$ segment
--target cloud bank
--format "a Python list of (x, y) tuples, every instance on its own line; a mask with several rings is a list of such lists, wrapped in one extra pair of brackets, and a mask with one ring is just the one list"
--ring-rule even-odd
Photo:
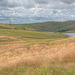
[[(75, 20), (75, 0), (0, 0), (0, 22), (4, 22), (8, 23), (11, 17), (13, 19), (13, 23), (31, 23), (36, 22), (51, 21), (60, 21), (71, 20)], [(16, 22), (15, 20), (16, 18)]]

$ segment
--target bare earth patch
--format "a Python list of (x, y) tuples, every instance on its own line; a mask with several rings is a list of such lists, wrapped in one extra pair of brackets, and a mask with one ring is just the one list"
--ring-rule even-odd
[(11, 39), (16, 39), (18, 38), (7, 36), (0, 36), (0, 39), (8, 39), (6, 38)]

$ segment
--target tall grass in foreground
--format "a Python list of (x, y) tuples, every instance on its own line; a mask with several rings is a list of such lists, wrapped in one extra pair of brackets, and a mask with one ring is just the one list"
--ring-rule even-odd
[(20, 65), (14, 68), (6, 69), (5, 69), (1, 71), (0, 70), (0, 75), (75, 75), (75, 67), (71, 66), (67, 67), (67, 65), (65, 68), (64, 64), (65, 66), (65, 63), (62, 64), (61, 62), (59, 66), (58, 63), (54, 63), (56, 64), (51, 64), (47, 66), (39, 66), (41, 67), (32, 66)]
[[(64, 39), (65, 38), (69, 37), (68, 36), (60, 34), (61, 33), (49, 33), (37, 32), (31, 31), (15, 30), (11, 30), (1, 29), (0, 32), (0, 75), (75, 75), (75, 70), (74, 72), (75, 64), (75, 38), (69, 39)], [(57, 40), (59, 39), (63, 39), (65, 40)]]
[[(10, 43), (9, 45), (5, 45), (5, 49), (4, 47), (5, 51), (4, 49), (2, 53), (0, 50), (1, 54), (0, 52), (0, 75), (75, 75), (75, 38), (71, 38), (69, 39), (60, 40), (46, 43), (44, 43), (36, 44), (32, 46), (31, 46), (28, 48), (26, 48), (24, 43), (22, 44), (21, 42), (20, 44), (16, 43), (16, 44), (12, 42), (12, 44)], [(2, 46), (0, 48), (3, 49)], [(14, 48), (14, 50), (11, 49)], [(9, 47), (10, 45), (10, 49)]]

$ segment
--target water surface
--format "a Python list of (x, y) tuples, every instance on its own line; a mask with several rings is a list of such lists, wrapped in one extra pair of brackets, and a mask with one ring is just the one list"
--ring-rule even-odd
[(75, 37), (75, 33), (63, 33), (70, 36), (70, 38)]

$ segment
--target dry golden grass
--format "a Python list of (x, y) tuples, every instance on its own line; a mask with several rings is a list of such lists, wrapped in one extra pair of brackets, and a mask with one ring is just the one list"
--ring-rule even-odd
[[(48, 43), (42, 43), (33, 45), (29, 45), (29, 47), (28, 44), (24, 43), (23, 44), (23, 40), (19, 41), (9, 42), (9, 43), (4, 45), (0, 45), (0, 69), (5, 68), (14, 67), (19, 65), (20, 64), (25, 64), (29, 66), (31, 65), (40, 66), (42, 63), (45, 64), (49, 63), (53, 61), (61, 61), (69, 63), (67, 66), (72, 62), (74, 62), (75, 60), (75, 38), (70, 38), (68, 39), (60, 40)], [(28, 46), (27, 48), (26, 45)], [(75, 67), (75, 64), (73, 64), (74, 65)]]

